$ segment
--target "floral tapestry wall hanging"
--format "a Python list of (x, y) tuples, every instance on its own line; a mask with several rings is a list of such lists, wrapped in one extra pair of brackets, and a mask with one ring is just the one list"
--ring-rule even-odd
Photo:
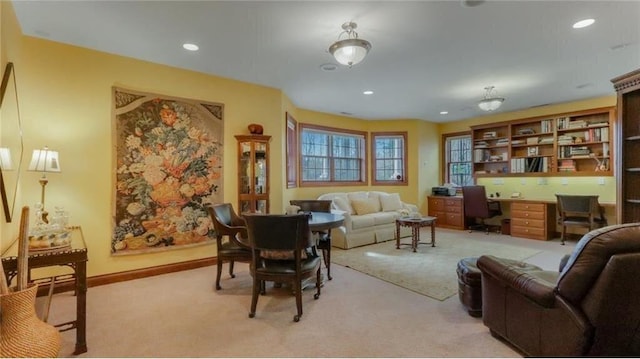
[(222, 181), (223, 135), (223, 104), (171, 97), (113, 87), (113, 99), (115, 158), (114, 219), (111, 243), (111, 253), (115, 255), (141, 253), (203, 244), (215, 240), (213, 225), (206, 209), (207, 205), (223, 202)]

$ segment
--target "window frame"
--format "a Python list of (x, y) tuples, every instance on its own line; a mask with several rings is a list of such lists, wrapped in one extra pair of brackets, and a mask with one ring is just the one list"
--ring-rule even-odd
[[(448, 133), (442, 135), (441, 152), (441, 164), (442, 162), (441, 171), (441, 175), (442, 183), (451, 183), (450, 175), (449, 170), (450, 164), (449, 159), (450, 155), (447, 144), (450, 139), (461, 137), (468, 137), (470, 144), (469, 155), (470, 160), (469, 162), (471, 170), (469, 175), (471, 179), (471, 185), (475, 184), (476, 179), (473, 175), (473, 168), (472, 135), (471, 131), (465, 131), (463, 132)], [(459, 189), (465, 184), (456, 184), (456, 188)]]
[(286, 188), (297, 188), (298, 184), (298, 160), (297, 162), (299, 146), (298, 145), (298, 124), (297, 122), (290, 113), (286, 112), (286, 177), (287, 181)]
[[(398, 131), (396, 132), (371, 132), (371, 168), (372, 168), (371, 173), (372, 185), (391, 186), (395, 185), (398, 186), (408, 186), (408, 158), (407, 160), (408, 152), (408, 133), (405, 131)], [(403, 168), (402, 178), (399, 180), (379, 180), (376, 178), (377, 168), (376, 143), (376, 139), (381, 137), (384, 138), (401, 137), (403, 142), (402, 164)]]
[[(368, 172), (367, 170), (368, 156), (367, 146), (368, 136), (367, 132), (309, 124), (300, 123), (298, 135), (298, 159), (300, 175), (299, 178), (299, 187), (341, 186), (359, 186), (368, 184)], [(359, 159), (360, 163), (360, 181), (336, 181), (332, 180), (326, 181), (305, 181), (302, 173), (304, 172), (303, 163), (303, 140), (302, 142), (303, 133), (308, 130), (319, 132), (324, 132), (330, 135), (347, 136), (356, 136), (361, 137), (360, 150), (362, 154)], [(332, 156), (330, 152), (328, 156), (329, 163), (330, 177), (334, 178)]]

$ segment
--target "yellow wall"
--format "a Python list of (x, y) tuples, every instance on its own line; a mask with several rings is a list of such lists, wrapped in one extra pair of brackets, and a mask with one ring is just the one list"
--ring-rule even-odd
[[(437, 165), (437, 146), (423, 146), (423, 137), (430, 141), (438, 137), (436, 125), (416, 120), (384, 121), (373, 122), (298, 109), (280, 90), (222, 78), (21, 35), (15, 16), (11, 10), (3, 12), (3, 29), (7, 23), (17, 35), (3, 42), (3, 55), (7, 48), (21, 48), (21, 53), (11, 52), (10, 60), (14, 62), (19, 76), (20, 109), (22, 114), (25, 157), (29, 157), (32, 150), (46, 145), (60, 152), (62, 173), (48, 175), (46, 207), (62, 206), (71, 213), (71, 223), (82, 225), (89, 250), (88, 274), (93, 276), (214, 256), (215, 248), (211, 245), (157, 253), (111, 257), (110, 250), (112, 221), (113, 159), (114, 143), (112, 139), (111, 88), (115, 86), (173, 96), (220, 102), (225, 104), (224, 157), (224, 177), (223, 188), (225, 201), (237, 204), (237, 159), (235, 134), (248, 134), (247, 124), (262, 123), (265, 134), (272, 135), (270, 184), (272, 213), (282, 212), (285, 203), (294, 198), (313, 198), (328, 191), (328, 187), (286, 189), (285, 144), (286, 112), (290, 112), (299, 123), (313, 123), (328, 126), (366, 131), (408, 131), (409, 186), (392, 186), (345, 188), (339, 190), (376, 189), (400, 193), (404, 200), (418, 204), (424, 202), (424, 183), (434, 182), (419, 164), (428, 160)], [(38, 203), (40, 196), (39, 173), (27, 172), (23, 169), (18, 207)], [(15, 221), (2, 225), (2, 233), (12, 232), (7, 237), (16, 238), (12, 230), (18, 226)], [(3, 250), (11, 241), (6, 241), (1, 244)], [(6, 13), (10, 19), (5, 22)]]
[[(93, 276), (215, 256), (215, 247), (210, 245), (158, 253), (113, 257), (109, 254), (112, 223), (113, 158), (111, 88), (117, 86), (172, 96), (220, 102), (225, 104), (224, 157), (224, 179), (223, 188), (225, 201), (237, 204), (237, 159), (235, 134), (248, 134), (247, 124), (262, 123), (266, 135), (271, 135), (271, 212), (280, 213), (291, 198), (313, 198), (330, 191), (380, 190), (399, 193), (404, 201), (417, 204), (423, 213), (427, 212), (425, 197), (430, 193), (431, 187), (440, 184), (440, 134), (466, 130), (473, 124), (540, 115), (615, 104), (615, 98), (589, 101), (472, 119), (451, 124), (438, 124), (412, 119), (370, 121), (316, 112), (298, 108), (280, 90), (76, 47), (22, 35), (10, 2), (0, 1), (1, 33), (0, 60), (15, 62), (23, 126), (25, 156), (27, 161), (32, 150), (46, 145), (60, 152), (62, 173), (49, 175), (46, 204), (49, 209), (62, 205), (71, 213), (71, 223), (82, 225), (89, 250), (88, 275)], [(369, 132), (388, 131), (408, 131), (408, 186), (300, 187), (286, 190), (285, 142), (286, 112), (290, 112), (298, 122)], [(39, 174), (23, 170), (16, 207), (35, 204), (40, 198)], [(505, 179), (505, 183), (494, 189), (492, 182), (487, 185), (489, 191), (509, 192), (516, 188), (527, 194), (532, 178), (523, 186), (518, 179)], [(15, 238), (18, 223), (14, 221), (1, 226), (0, 246), (4, 249), (8, 242), (5, 238)], [(602, 192), (602, 200), (614, 199), (612, 177), (607, 177), (605, 187), (593, 185)], [(595, 180), (570, 178), (568, 187), (592, 185)], [(556, 180), (549, 178), (547, 188), (551, 188)]]

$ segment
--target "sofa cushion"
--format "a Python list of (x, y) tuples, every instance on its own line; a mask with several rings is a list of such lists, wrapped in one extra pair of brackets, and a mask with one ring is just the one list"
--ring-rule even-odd
[(398, 216), (397, 212), (379, 212), (371, 215), (373, 217), (375, 226), (376, 225), (381, 225), (386, 224), (395, 223), (395, 220)]
[(357, 215), (362, 215), (379, 212), (379, 202), (377, 198), (369, 198), (365, 199), (355, 199), (350, 202)]
[(352, 219), (352, 229), (356, 230), (359, 229), (367, 228), (371, 228), (375, 225), (374, 222), (374, 217), (371, 215), (364, 215), (360, 216), (353, 216)]
[(362, 191), (359, 191), (355, 192), (348, 192), (347, 194), (347, 198), (350, 200), (348, 201), (367, 199), (368, 197), (367, 192)]
[(392, 211), (396, 211), (403, 208), (401, 199), (398, 193), (394, 193), (387, 195), (380, 195), (379, 199), (382, 207), (382, 211), (387, 212)]
[(339, 197), (335, 197), (333, 200), (334, 205), (340, 210), (346, 212), (350, 214), (355, 214), (355, 212), (353, 208), (349, 202), (346, 198)]
[(382, 211), (382, 208), (380, 202), (380, 198), (381, 194), (377, 192), (369, 192), (368, 194), (368, 198), (373, 201), (372, 202), (373, 204), (375, 200), (376, 208), (376, 212), (378, 212)]

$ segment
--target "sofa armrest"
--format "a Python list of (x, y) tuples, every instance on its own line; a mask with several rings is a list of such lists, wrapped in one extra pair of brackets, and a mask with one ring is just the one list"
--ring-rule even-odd
[(540, 305), (547, 308), (553, 307), (555, 300), (555, 282), (550, 282), (546, 271), (533, 271), (520, 267), (517, 262), (509, 261), (505, 261), (500, 258), (488, 255), (484, 255), (479, 258), (477, 262), (477, 266), (481, 271), (483, 276), (489, 276)]
[(351, 222), (352, 220), (351, 215), (349, 212), (341, 210), (333, 209), (331, 209), (331, 213), (338, 214), (340, 214), (344, 216), (344, 224), (343, 224), (347, 229), (351, 229)]

